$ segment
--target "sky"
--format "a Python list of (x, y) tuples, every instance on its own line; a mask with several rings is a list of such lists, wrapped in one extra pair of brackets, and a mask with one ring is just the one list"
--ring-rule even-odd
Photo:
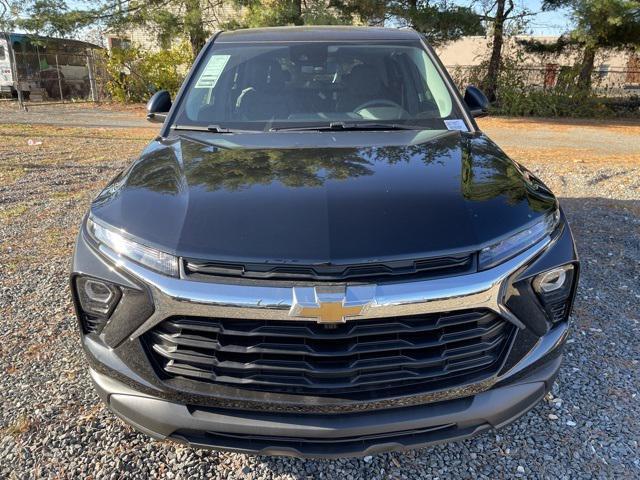
[(531, 19), (529, 27), (533, 35), (559, 35), (566, 32), (570, 23), (570, 19), (566, 11), (541, 12), (542, 0), (520, 0), (517, 4), (535, 12), (540, 12)]

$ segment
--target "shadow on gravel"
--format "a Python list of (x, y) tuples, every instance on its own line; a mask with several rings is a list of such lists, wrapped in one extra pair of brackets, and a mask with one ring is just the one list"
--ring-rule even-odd
[(550, 478), (575, 476), (640, 478), (640, 468), (637, 461), (637, 439), (640, 434), (640, 422), (634, 412), (637, 406), (634, 397), (640, 385), (637, 364), (640, 353), (638, 326), (640, 319), (640, 200), (618, 200), (594, 197), (559, 199), (573, 231), (582, 263), (581, 282), (572, 319), (574, 331), (565, 349), (564, 365), (552, 395), (510, 426), (462, 442), (446, 444), (419, 450), (332, 461), (253, 457), (260, 470), (276, 474), (287, 471), (288, 477), (299, 480), (321, 476), (328, 478), (429, 478), (435, 476), (457, 478), (484, 475), (490, 478), (515, 476), (519, 473)]

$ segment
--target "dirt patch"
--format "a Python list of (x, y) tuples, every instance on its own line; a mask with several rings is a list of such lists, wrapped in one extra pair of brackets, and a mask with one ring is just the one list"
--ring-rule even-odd
[(599, 119), (554, 119), (532, 118), (492, 117), (478, 118), (478, 124), (484, 129), (488, 128), (495, 129), (500, 128), (521, 130), (524, 129), (535, 129), (547, 131), (566, 132), (578, 129), (592, 129), (601, 131), (604, 130), (627, 135), (640, 135), (640, 119), (636, 120), (630, 119), (621, 120)]

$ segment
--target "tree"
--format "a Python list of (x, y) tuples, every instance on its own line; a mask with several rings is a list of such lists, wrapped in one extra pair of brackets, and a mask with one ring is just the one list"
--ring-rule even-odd
[(342, 13), (343, 17), (349, 19), (350, 23), (359, 22), (374, 26), (387, 24), (411, 27), (424, 34), (428, 41), (433, 45), (438, 45), (455, 40), (465, 35), (479, 35), (485, 33), (482, 21), (482, 16), (476, 13), (472, 8), (455, 4), (449, 0), (393, 0), (389, 1), (367, 0), (333, 0), (329, 3)]
[(0, 0), (0, 32), (12, 30), (15, 20), (18, 16), (20, 5), (17, 1), (11, 0)]
[(223, 29), (251, 28), (260, 27), (297, 25), (314, 25), (348, 24), (352, 23), (351, 16), (338, 8), (331, 2), (323, 0), (235, 0), (234, 2), (240, 10), (240, 15), (223, 25)]
[(388, 8), (389, 13), (400, 23), (408, 26), (424, 34), (430, 44), (437, 46), (460, 38), (466, 35), (481, 35), (485, 33), (481, 17), (472, 8), (453, 4), (446, 0), (433, 1), (427, 0), (408, 0), (391, 2)]
[(97, 25), (115, 31), (133, 26), (139, 26), (156, 32), (160, 40), (168, 40), (180, 35), (189, 40), (194, 55), (199, 51), (214, 28), (221, 25), (212, 13), (216, 7), (233, 2), (242, 14), (222, 26), (227, 29), (233, 28), (287, 25), (322, 24), (359, 24), (380, 25), (386, 23), (410, 26), (423, 33), (431, 43), (437, 45), (467, 35), (484, 33), (481, 16), (475, 13), (470, 7), (460, 6), (449, 0), (226, 0), (28, 0), (24, 3), (26, 15), (18, 20), (19, 25), (27, 31), (55, 36), (68, 36), (88, 27)]
[(67, 36), (72, 35), (89, 26), (97, 26), (116, 31), (132, 26), (140, 26), (155, 31), (160, 39), (169, 39), (179, 35), (189, 40), (194, 56), (206, 42), (209, 34), (208, 24), (209, 20), (205, 19), (205, 10), (210, 9), (222, 4), (222, 0), (101, 0), (82, 3), (63, 0), (32, 0), (25, 3), (25, 16), (17, 20), (16, 24), (27, 31), (55, 36)]
[(495, 5), (495, 13), (492, 25), (493, 27), (491, 53), (485, 78), (483, 83), (483, 87), (487, 96), (491, 101), (495, 100), (496, 94), (497, 83), (502, 60), (502, 50), (504, 42), (504, 31), (505, 23), (514, 8), (513, 0), (496, 0)]
[(522, 29), (527, 17), (534, 14), (525, 8), (520, 9), (516, 7), (514, 0), (495, 0), (483, 3), (485, 12), (483, 17), (486, 22), (491, 25), (492, 32), (491, 51), (487, 66), (486, 74), (482, 82), (482, 86), (489, 100), (493, 101), (496, 100), (498, 80), (503, 60), (503, 53), (504, 39), (508, 32), (507, 26), (509, 23), (516, 24), (509, 29), (514, 32)]
[(595, 60), (598, 51), (605, 48), (622, 49), (635, 49), (640, 48), (640, 1), (636, 0), (543, 0), (543, 10), (551, 10), (561, 8), (570, 8), (574, 27), (567, 35), (570, 41), (565, 43), (582, 45), (582, 56), (579, 64), (578, 85), (581, 89), (588, 90), (591, 86), (591, 79), (594, 68)]
[(205, 44), (210, 33), (210, 16), (208, 12), (215, 7), (222, 4), (222, 0), (103, 0), (102, 6), (93, 9), (96, 20), (104, 22), (107, 27), (116, 31), (133, 26), (141, 27), (155, 32), (163, 44), (169, 44), (172, 39), (179, 37), (187, 39), (191, 47), (192, 55), (196, 55)]

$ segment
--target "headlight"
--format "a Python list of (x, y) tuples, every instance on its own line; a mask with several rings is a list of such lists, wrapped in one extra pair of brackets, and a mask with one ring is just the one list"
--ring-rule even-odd
[(537, 222), (501, 241), (482, 249), (479, 256), (479, 270), (484, 270), (497, 265), (515, 256), (552, 233), (559, 221), (560, 216), (559, 209), (540, 218)]
[(163, 274), (176, 277), (179, 271), (178, 264), (178, 258), (174, 256), (136, 242), (126, 236), (125, 230), (119, 230), (102, 222), (99, 223), (90, 215), (87, 221), (87, 228), (89, 232), (95, 240), (111, 249), (118, 254), (155, 271)]

